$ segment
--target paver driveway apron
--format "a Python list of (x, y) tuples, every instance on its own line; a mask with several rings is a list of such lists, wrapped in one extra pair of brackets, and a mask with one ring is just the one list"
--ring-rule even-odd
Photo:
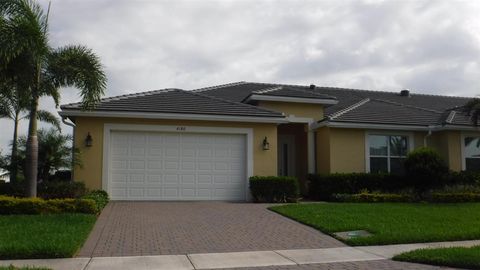
[(276, 214), (267, 209), (267, 205), (247, 203), (209, 202), (118, 202), (111, 203), (104, 209), (87, 241), (79, 253), (79, 257), (135, 256), (144, 255), (169, 255), (200, 253), (272, 250), (341, 247), (345, 245), (338, 241), (311, 228)]

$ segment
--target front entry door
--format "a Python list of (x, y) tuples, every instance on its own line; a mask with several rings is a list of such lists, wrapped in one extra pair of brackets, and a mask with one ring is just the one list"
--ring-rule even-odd
[(295, 176), (295, 137), (292, 135), (278, 135), (278, 152), (277, 150), (278, 156), (278, 176)]

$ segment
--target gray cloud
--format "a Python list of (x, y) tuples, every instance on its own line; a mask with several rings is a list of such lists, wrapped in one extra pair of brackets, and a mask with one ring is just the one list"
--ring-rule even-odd
[[(353, 1), (207, 1), (53, 0), (50, 21), (50, 37), (52, 45), (83, 44), (91, 48), (102, 58), (109, 79), (107, 96), (171, 87), (190, 89), (242, 80), (253, 81), (306, 84), (386, 90), (411, 89), (418, 92), (472, 96), (480, 92), (477, 86), (480, 69), (480, 25), (478, 17), (480, 6), (474, 1), (387, 1), (375, 0)], [(0, 148), (5, 148), (11, 137), (11, 122), (0, 120), (2, 131), (0, 135)], [(62, 103), (79, 101), (77, 91), (68, 88), (62, 97)], [(55, 111), (53, 103), (43, 98), (40, 107)], [(42, 5), (47, 6), (48, 0), (41, 0)], [(20, 129), (25, 132), (25, 122)], [(67, 126), (64, 132), (71, 132)]]

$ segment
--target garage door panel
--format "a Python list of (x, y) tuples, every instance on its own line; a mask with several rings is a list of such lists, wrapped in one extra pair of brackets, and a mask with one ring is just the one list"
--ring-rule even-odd
[(134, 132), (115, 132), (111, 133), (109, 172), (109, 189), (113, 199), (140, 200), (244, 200), (246, 189), (246, 140), (245, 135), (226, 135), (175, 133)]

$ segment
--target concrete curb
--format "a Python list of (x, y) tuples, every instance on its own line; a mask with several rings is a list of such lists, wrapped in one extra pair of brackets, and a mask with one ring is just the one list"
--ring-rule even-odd
[(230, 268), (276, 266), (300, 265), (342, 262), (350, 262), (391, 259), (395, 255), (416, 249), (446, 247), (468, 247), (480, 245), (480, 240), (443, 242), (392, 245), (349, 247), (314, 249), (307, 249), (239, 252), (194, 254), (180, 255), (139, 256), (121, 257), (105, 257), (31, 260), (0, 260), (0, 265), (4, 266), (13, 265), (18, 267), (27, 266), (41, 266), (58, 270), (104, 270), (111, 269), (124, 270), (128, 269), (149, 270), (184, 270)]

